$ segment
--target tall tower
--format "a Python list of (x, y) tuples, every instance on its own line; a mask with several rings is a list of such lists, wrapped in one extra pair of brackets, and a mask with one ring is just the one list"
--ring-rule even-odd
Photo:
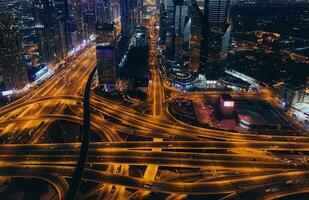
[(28, 83), (27, 70), (26, 64), (24, 60), (24, 55), (22, 49), (22, 44), (21, 39), (20, 32), (18, 28), (12, 25), (11, 20), (8, 14), (0, 14), (0, 66), (3, 70), (3, 75), (5, 87), (7, 90), (16, 89), (20, 89), (24, 87)]
[(183, 39), (183, 34), (186, 22), (187, 22), (188, 18), (188, 6), (187, 1), (181, 0), (173, 0), (174, 4), (175, 19), (174, 23), (175, 27), (175, 60), (180, 63), (182, 62), (182, 57)]
[(116, 81), (117, 76), (116, 71), (116, 55), (115, 38), (114, 23), (106, 23), (102, 24), (98, 23), (96, 27), (96, 49), (97, 61), (98, 71), (99, 83), (104, 86), (106, 91), (112, 89)]
[(62, 51), (62, 55), (63, 54), (67, 52), (71, 49), (73, 48), (71, 43), (70, 34), (69, 36), (70, 25), (71, 21), (69, 15), (68, 0), (54, 0), (55, 10), (55, 17), (58, 22), (60, 41), (59, 45), (58, 45)]
[(166, 43), (166, 39), (167, 27), (167, 12), (165, 7), (165, 3), (162, 1), (160, 5), (160, 33), (159, 31), (160, 42), (164, 44)]
[(91, 35), (95, 33), (96, 17), (96, 0), (87, 0), (87, 1), (83, 3), (85, 3), (84, 8), (84, 21), (85, 31), (87, 36)]
[(64, 33), (63, 26), (59, 21), (56, 16), (54, 0), (33, 0), (33, 12), (35, 23), (36, 32), (38, 40), (40, 54), (42, 62), (52, 62), (63, 55), (63, 51), (60, 49), (64, 49), (58, 44), (64, 44), (60, 40), (64, 37)]
[(134, 0), (120, 0), (121, 19), (121, 35), (124, 37), (130, 38), (132, 35), (134, 31), (136, 24), (135, 17), (136, 1)]
[(162, 36), (162, 32), (160, 37), (164, 40), (165, 38), (166, 44), (166, 51), (167, 59), (179, 62), (181, 62), (181, 53), (183, 42), (183, 33), (185, 26), (186, 23), (188, 19), (188, 5), (187, 1), (183, 0), (166, 0), (164, 5), (162, 2), (161, 6), (166, 6), (166, 12), (162, 7), (161, 9), (162, 13), (166, 13), (166, 17), (161, 17), (162, 23), (165, 23), (164, 24), (166, 28), (166, 37)]
[(211, 27), (221, 26), (225, 26), (229, 21), (230, 15), (230, 0), (205, 0), (204, 9), (205, 15), (207, 11), (208, 19), (208, 21)]
[(166, 20), (166, 25), (167, 29), (166, 34), (166, 55), (168, 60), (175, 60), (175, 8), (173, 0), (166, 0), (166, 4), (165, 2), (166, 8), (167, 17)]
[(189, 6), (189, 17), (190, 17), (187, 23), (186, 24), (184, 31), (184, 43), (183, 48), (184, 56), (184, 62), (189, 64), (189, 71), (193, 73), (198, 73), (200, 68), (201, 46), (202, 48), (201, 40), (202, 42), (202, 23), (203, 15), (196, 2), (192, 1), (191, 2)]
[(163, 1), (162, 2), (159, 0), (154, 0), (157, 2), (155, 3), (156, 5), (155, 4), (157, 12), (160, 11), (161, 4)]
[(135, 11), (135, 16), (136, 26), (139, 26), (137, 27), (141, 26), (142, 22), (143, 11), (143, 7), (144, 5), (143, 0), (136, 0)]
[(203, 46), (201, 60), (201, 73), (205, 73), (208, 80), (214, 80), (218, 79), (221, 69), (220, 65), (224, 57), (226, 58), (224, 51), (226, 52), (226, 44), (222, 44), (226, 42), (226, 38), (223, 38), (229, 25), (230, 17), (230, 0), (205, 0), (204, 5), (204, 15), (203, 38)]
[(71, 0), (71, 4), (70, 6), (72, 10), (73, 20), (73, 28), (74, 26), (73, 32), (76, 38), (74, 38), (75, 40), (73, 44), (76, 46), (80, 44), (85, 38), (84, 15), (83, 10), (84, 12), (82, 1), (80, 0)]
[(112, 21), (112, 13), (111, 0), (96, 0), (96, 21), (102, 24), (108, 22)]

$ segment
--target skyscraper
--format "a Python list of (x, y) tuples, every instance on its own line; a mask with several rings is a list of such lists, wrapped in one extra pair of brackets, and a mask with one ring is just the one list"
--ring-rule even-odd
[(167, 24), (167, 14), (165, 6), (165, 3), (162, 1), (160, 5), (160, 28), (159, 32), (160, 42), (163, 44), (167, 43), (166, 42)]
[(134, 0), (120, 0), (121, 19), (121, 33), (122, 37), (130, 38), (132, 35), (136, 26), (135, 11), (136, 5), (136, 1)]
[(8, 14), (0, 14), (0, 66), (3, 71), (3, 77), (6, 90), (16, 89), (20, 89), (24, 87), (28, 83), (27, 70), (26, 64), (24, 58), (24, 54), (22, 50), (22, 45), (20, 33), (19, 29), (17, 27), (12, 25), (10, 17)]
[(167, 15), (166, 21), (166, 25), (167, 29), (166, 34), (166, 55), (168, 60), (175, 60), (175, 39), (176, 35), (175, 30), (175, 10), (174, 1), (172, 0), (166, 0), (166, 4), (165, 2)]
[(207, 11), (208, 18), (208, 22), (209, 22), (211, 27), (218, 26), (223, 26), (228, 23), (230, 15), (230, 8), (229, 10), (230, 4), (230, 0), (205, 0), (204, 10), (205, 14)]
[(69, 15), (68, 0), (54, 0), (55, 10), (55, 15), (56, 19), (59, 23), (59, 28), (61, 44), (60, 49), (61, 47), (62, 51), (63, 54), (73, 48), (71, 42), (70, 35), (69, 37), (70, 24), (70, 20), (71, 22)]
[(183, 44), (184, 58), (188, 61), (184, 60), (184, 61), (189, 64), (189, 71), (193, 73), (195, 73), (199, 72), (201, 55), (202, 41), (202, 23), (203, 15), (196, 2), (192, 1), (189, 7), (189, 17), (190, 17), (187, 23), (186, 24), (184, 31), (184, 46)]
[(203, 38), (203, 46), (201, 60), (201, 68), (200, 72), (206, 75), (207, 80), (216, 80), (220, 74), (222, 58), (226, 58), (226, 57), (222, 50), (227, 51), (225, 42), (226, 42), (226, 38), (222, 38), (226, 32), (226, 31), (229, 26), (230, 10), (230, 0), (205, 0), (204, 5), (204, 15)]
[(162, 1), (160, 9), (160, 15), (161, 13), (160, 22), (160, 37), (161, 41), (166, 43), (166, 55), (168, 60), (175, 61), (181, 63), (182, 61), (183, 36), (183, 32), (186, 24), (189, 18), (188, 13), (188, 1), (182, 0), (165, 0), (165, 2)]
[(188, 5), (186, 1), (182, 0), (173, 0), (173, 1), (175, 8), (174, 13), (175, 11), (175, 20), (174, 25), (175, 23), (175, 29), (176, 35), (181, 35), (183, 31), (186, 19), (186, 18), (188, 15)]
[(142, 22), (143, 14), (143, 9), (144, 5), (143, 0), (136, 0), (135, 11), (135, 16), (136, 26), (141, 26)]
[(34, 17), (38, 43), (41, 61), (46, 62), (52, 62), (63, 55), (65, 47), (63, 46), (65, 42), (61, 42), (65, 37), (65, 29), (64, 31), (65, 26), (64, 21), (57, 17), (56, 13), (54, 0), (33, 0), (33, 13)]
[(96, 18), (95, 7), (95, 0), (89, 0), (84, 2), (84, 21), (85, 33), (88, 37), (89, 36), (95, 33)]
[(120, 21), (121, 11), (120, 4), (120, 0), (114, 0), (111, 2), (112, 10), (112, 20), (115, 21)]
[[(82, 42), (86, 37), (86, 33), (84, 24), (84, 5), (82, 1), (76, 0), (33, 0), (33, 15), (34, 17), (39, 49), (42, 62), (52, 62), (61, 57), (67, 52), (72, 49), (76, 46), (82, 43)], [(94, 23), (91, 31), (94, 32)]]
[(157, 12), (158, 11), (160, 11), (161, 5), (161, 4), (163, 1), (161, 3), (161, 0), (155, 0), (155, 4)]
[(183, 39), (183, 32), (187, 21), (189, 16), (188, 15), (188, 2), (183, 0), (174, 0), (174, 6), (175, 18), (174, 22), (175, 28), (175, 60), (180, 63), (182, 62), (182, 57)]
[(104, 23), (111, 22), (112, 20), (112, 11), (111, 0), (97, 0), (96, 3), (96, 21), (102, 24)]
[(81, 0), (71, 0), (69, 5), (72, 10), (72, 27), (71, 34), (73, 46), (76, 46), (82, 43), (82, 41), (86, 38), (85, 33), (84, 20), (83, 9), (83, 5)]
[(116, 81), (117, 76), (116, 71), (116, 55), (115, 38), (114, 23), (106, 23), (102, 24), (98, 23), (96, 27), (96, 45), (97, 61), (98, 71), (99, 83), (104, 86), (105, 90), (111, 90)]

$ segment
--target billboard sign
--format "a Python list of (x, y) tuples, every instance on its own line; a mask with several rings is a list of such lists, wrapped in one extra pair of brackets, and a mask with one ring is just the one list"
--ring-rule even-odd
[(2, 96), (8, 96), (13, 94), (13, 90), (10, 90), (6, 91), (2, 91)]
[(224, 103), (224, 107), (234, 107), (234, 101), (225, 101)]

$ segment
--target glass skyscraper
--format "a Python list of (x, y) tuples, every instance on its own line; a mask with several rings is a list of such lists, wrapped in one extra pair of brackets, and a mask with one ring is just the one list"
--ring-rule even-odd
[(3, 71), (3, 78), (6, 90), (19, 89), (23, 88), (28, 82), (27, 71), (26, 64), (24, 58), (24, 54), (22, 50), (22, 45), (20, 31), (17, 27), (11, 24), (10, 16), (7, 14), (0, 14), (0, 58), (1, 62), (0, 63), (0, 67)]

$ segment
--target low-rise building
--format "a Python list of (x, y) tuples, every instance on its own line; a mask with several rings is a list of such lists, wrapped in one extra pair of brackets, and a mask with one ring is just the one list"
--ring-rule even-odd
[(305, 86), (296, 86), (289, 84), (285, 84), (281, 86), (279, 93), (279, 98), (281, 102), (283, 107), (287, 109), (290, 108), (297, 103), (302, 103), (309, 100), (308, 95), (306, 92)]
[(234, 111), (234, 107), (235, 103), (233, 99), (230, 95), (225, 94), (220, 96), (220, 101), (219, 106), (220, 104), (220, 110), (224, 117), (232, 116)]

